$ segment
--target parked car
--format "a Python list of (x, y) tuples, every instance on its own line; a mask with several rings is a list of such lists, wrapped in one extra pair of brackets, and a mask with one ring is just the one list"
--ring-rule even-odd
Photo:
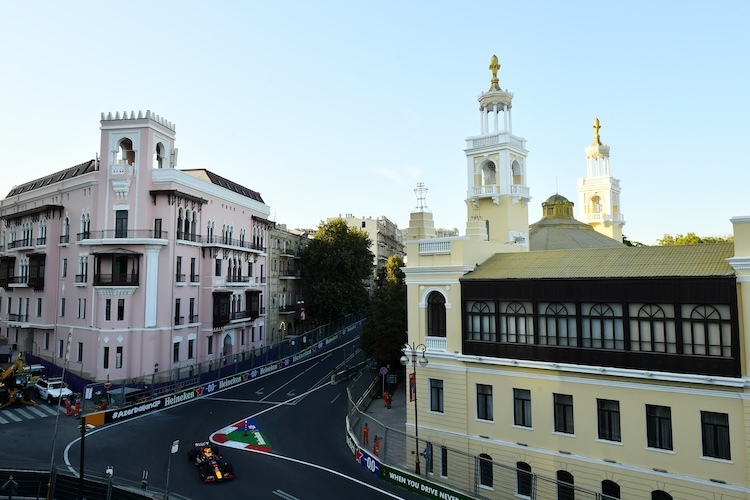
[(30, 365), (23, 365), (23, 372), (28, 375), (28, 383), (33, 384), (39, 379), (46, 376), (46, 369), (44, 365), (38, 364), (34, 364)]
[(64, 381), (60, 378), (41, 378), (35, 382), (34, 390), (39, 398), (45, 400), (50, 404), (54, 404), (60, 400), (60, 398), (64, 399), (73, 394)]

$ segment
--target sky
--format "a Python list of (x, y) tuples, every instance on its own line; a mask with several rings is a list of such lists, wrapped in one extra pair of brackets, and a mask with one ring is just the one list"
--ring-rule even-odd
[(541, 203), (556, 192), (577, 203), (576, 179), (586, 176), (585, 147), (593, 141), (593, 118), (600, 118), (602, 142), (610, 146), (610, 173), (620, 181), (626, 238), (651, 245), (666, 234), (731, 235), (731, 217), (750, 215), (750, 166), (747, 158), (750, 79), (750, 2), (745, 0), (592, 2), (588, 1), (460, 2), (240, 1), (0, 2), (0, 198), (18, 185), (94, 158), (99, 149), (101, 112), (151, 110), (176, 125), (179, 169), (206, 168), (260, 193), (271, 212), (271, 219), (292, 228), (314, 228), (331, 216), (386, 217), (405, 230), (418, 202), (414, 190), (420, 181), (427, 187), (426, 203), (438, 227), (466, 230), (466, 138), (481, 133), (477, 97), (490, 87), (490, 56), (498, 56), (500, 87), (513, 93), (513, 133), (527, 139), (530, 224), (541, 219)]

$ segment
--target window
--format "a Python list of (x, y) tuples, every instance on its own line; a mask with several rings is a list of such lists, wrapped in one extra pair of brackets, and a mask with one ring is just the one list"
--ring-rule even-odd
[(447, 447), (442, 446), (444, 447), (441, 447), (441, 476), (446, 477), (448, 476), (448, 451)]
[(217, 258), (215, 262), (215, 276), (220, 277), (222, 274), (222, 260), (218, 258)]
[(728, 414), (703, 411), (701, 411), (702, 442), (703, 448), (703, 456), (731, 460), (729, 432), (729, 423)]
[(62, 266), (61, 275), (64, 279), (67, 275), (67, 258), (63, 258), (65, 259), (62, 259)]
[(179, 360), (180, 342), (177, 342), (173, 343), (173, 362), (177, 363)]
[(81, 319), (85, 319), (86, 303), (86, 298), (79, 298), (78, 301), (78, 318)]
[(730, 313), (726, 310), (729, 306), (724, 306), (724, 313), (715, 307), (707, 305), (693, 307), (689, 314), (689, 320), (685, 319), (683, 328), (684, 350), (685, 354), (731, 357), (732, 353)]
[(533, 343), (533, 328), (532, 330), (533, 318), (531, 313), (532, 307), (530, 303), (527, 310), (527, 306), (519, 302), (500, 303), (501, 312), (499, 325), (500, 327), (500, 341), (510, 343)]
[(193, 359), (194, 357), (194, 339), (189, 339), (188, 342), (188, 359)]
[(514, 425), (525, 427), (532, 427), (531, 398), (530, 390), (520, 389), (513, 389), (514, 395)]
[(516, 467), (516, 495), (522, 496), (531, 497), (533, 477), (531, 473), (531, 467), (528, 463), (522, 462), (517, 462)]
[(176, 261), (176, 282), (185, 282), (185, 277), (183, 273), (182, 275), (182, 258), (181, 256), (177, 256)]
[(42, 298), (37, 298), (36, 303), (36, 315), (37, 317), (41, 317), (42, 313)]
[(559, 470), (557, 473), (557, 500), (574, 500), (575, 496), (574, 483), (574, 479), (572, 474), (566, 471)]
[(116, 349), (116, 368), (122, 368), (123, 362), (123, 347), (119, 345)]
[(103, 368), (108, 370), (109, 366), (109, 347), (105, 345), (103, 355)]
[(423, 452), (423, 456), (425, 460), (426, 464), (427, 473), (434, 474), (433, 455), (433, 446), (431, 442), (427, 442), (425, 448)]
[(619, 442), (621, 441), (620, 420), (620, 414), (619, 401), (601, 399), (597, 399), (598, 433), (599, 439)]
[(190, 317), (189, 319), (189, 323), (193, 323), (197, 322), (197, 318), (195, 314), (195, 298), (191, 296), (189, 303), (189, 313)]
[(154, 219), (154, 238), (162, 238), (162, 219), (158, 218)]
[(124, 320), (125, 299), (118, 299), (117, 318), (118, 322)]
[(630, 337), (630, 349), (634, 351), (661, 352), (677, 353), (677, 342), (673, 311), (654, 304), (644, 304), (638, 309), (636, 317), (631, 320)]
[(554, 394), (554, 428), (555, 432), (570, 434), (574, 434), (573, 403), (573, 399), (572, 395)]
[(477, 419), (492, 421), (493, 417), (492, 390), (492, 385), (477, 384)]
[(647, 423), (647, 443), (648, 447), (661, 449), (672, 450), (672, 436), (671, 413), (671, 408), (662, 406), (650, 405), (646, 405)]
[(115, 227), (115, 238), (126, 238), (128, 229), (128, 210), (117, 210), (115, 216), (116, 214)]
[(64, 346), (64, 342), (63, 338), (58, 340), (57, 353), (57, 357), (61, 359), (63, 358), (65, 350)]
[(181, 299), (176, 297), (175, 302), (175, 310), (174, 323), (175, 325), (179, 325), (183, 324), (183, 319), (184, 319), (181, 315)]
[(77, 360), (78, 362), (82, 362), (83, 360), (83, 344), (82, 342), (78, 342), (77, 347)]
[(541, 345), (573, 346), (577, 346), (575, 304), (550, 303), (548, 304), (542, 303), (538, 306), (540, 311), (539, 326), (540, 330), (539, 341)]
[(466, 301), (466, 330), (467, 340), (482, 341), (496, 341), (496, 333), (495, 304), (491, 302), (484, 302)]
[(191, 258), (190, 269), (191, 276), (190, 281), (192, 282), (196, 282), (198, 281), (198, 277), (196, 271), (196, 260), (195, 258)]
[(485, 487), (492, 488), (493, 486), (493, 464), (491, 456), (483, 453), (478, 456), (479, 463), (480, 485)]
[(207, 354), (211, 355), (212, 353), (213, 355), (213, 338), (214, 337), (211, 336), (207, 337)]
[(111, 299), (105, 299), (105, 320), (109, 321), (110, 319), (111, 321)]
[(443, 389), (443, 380), (430, 379), (430, 411), (442, 413), (444, 412)]
[(44, 346), (44, 350), (47, 351), (50, 349), (50, 332), (45, 332)]
[(435, 337), (446, 337), (446, 323), (445, 300), (444, 296), (440, 293), (434, 291), (429, 294), (427, 302), (427, 335)]
[(601, 484), (602, 496), (602, 500), (620, 500), (620, 488), (618, 484), (610, 480), (603, 480)]
[(65, 298), (61, 298), (60, 301), (60, 317), (64, 317), (65, 315)]

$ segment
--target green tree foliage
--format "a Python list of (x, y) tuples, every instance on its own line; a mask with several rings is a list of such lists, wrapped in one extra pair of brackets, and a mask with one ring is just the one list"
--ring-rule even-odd
[(642, 247), (647, 245), (642, 244), (644, 243), (629, 240), (626, 235), (623, 235), (622, 239), (622, 243), (626, 245), (626, 246), (635, 247)]
[(711, 243), (734, 242), (734, 236), (715, 236), (701, 237), (692, 232), (690, 232), (685, 235), (681, 234), (674, 236), (666, 234), (661, 239), (657, 239), (657, 244), (661, 246), (685, 245), (707, 243)]
[(402, 354), (401, 350), (407, 339), (407, 322), (406, 287), (404, 283), (403, 262), (397, 255), (393, 255), (388, 260), (384, 268), (384, 279), (381, 287), (376, 290), (371, 301), (360, 339), (360, 347), (381, 366), (389, 364), (393, 366), (397, 365)]
[(315, 236), (303, 252), (301, 259), (305, 284), (305, 304), (312, 320), (321, 323), (329, 322), (347, 315), (364, 312), (368, 304), (369, 297), (365, 281), (370, 275), (372, 271), (373, 254), (369, 249), (371, 242), (366, 233), (358, 229), (349, 228), (343, 219), (334, 219), (328, 222), (321, 222)]

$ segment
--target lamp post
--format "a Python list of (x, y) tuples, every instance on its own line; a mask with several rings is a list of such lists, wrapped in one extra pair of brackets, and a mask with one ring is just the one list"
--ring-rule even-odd
[[(425, 356), (426, 346), (422, 344), (415, 345), (414, 343), (410, 344), (406, 343), (403, 349), (404, 354), (400, 359), (401, 364), (406, 366), (411, 362), (413, 369), (410, 379), (409, 388), (410, 400), (414, 401), (415, 417), (415, 450), (416, 458), (415, 471), (417, 475), (421, 475), (418, 430), (418, 413), (416, 383), (416, 366), (418, 362), (421, 367), (425, 367), (429, 362)], [(418, 352), (421, 351), (421, 358), (418, 359)]]

